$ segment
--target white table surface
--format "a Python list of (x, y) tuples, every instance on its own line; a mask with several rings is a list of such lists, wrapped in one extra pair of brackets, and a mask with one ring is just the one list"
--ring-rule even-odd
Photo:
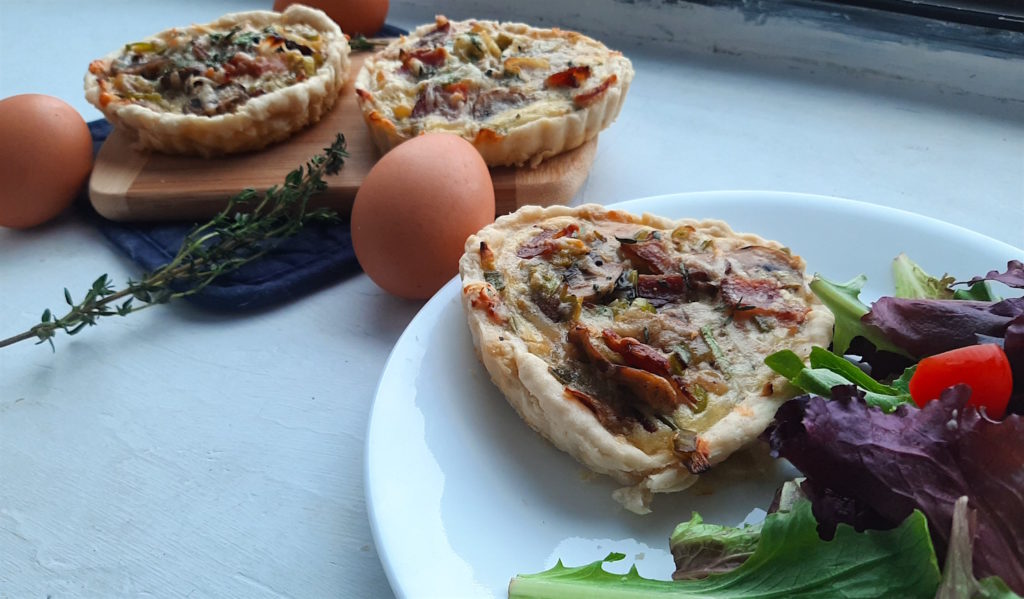
[[(74, 338), (59, 337), (56, 352), (29, 342), (0, 349), (0, 597), (386, 597), (391, 595), (368, 528), (361, 469), (367, 417), (379, 374), (396, 339), (423, 303), (390, 298), (363, 275), (355, 275), (281, 307), (236, 315), (208, 313), (183, 302), (104, 322)], [(602, 135), (593, 171), (575, 201), (606, 203), (654, 194), (723, 189), (760, 189), (819, 193), (889, 205), (948, 220), (1022, 248), (1024, 235), (1024, 81), (1001, 81), (1007, 97), (956, 92), (923, 82), (804, 62), (770, 66), (743, 54), (684, 52), (624, 38), (621, 47), (634, 61), (637, 76), (619, 120)], [(1, 1), (0, 6), (0, 97), (29, 92), (58, 95), (92, 121), (100, 114), (82, 98), (81, 81), (87, 63), (129, 41), (174, 25), (202, 22), (234, 10), (269, 7), (271, 1), (197, 0), (173, 2)], [(0, 229), (0, 338), (34, 325), (44, 307), (61, 308), (64, 286), (79, 295), (102, 272), (121, 282), (140, 272), (89, 224), (68, 213), (47, 226), (24, 232)], [(389, 22), (408, 27), (430, 17), (433, 6), (414, 2), (393, 2)], [(462, 2), (454, 10), (481, 10), (488, 2)]]

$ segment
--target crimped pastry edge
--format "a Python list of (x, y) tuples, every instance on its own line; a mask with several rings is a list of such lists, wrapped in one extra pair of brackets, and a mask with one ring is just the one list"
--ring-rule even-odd
[[(611, 56), (620, 62), (621, 73), (616, 73), (617, 79), (597, 101), (564, 116), (540, 118), (510, 129), (497, 140), (465, 133), (461, 135), (475, 146), (489, 166), (537, 166), (545, 159), (579, 147), (595, 137), (616, 120), (621, 110), (634, 75), (631, 62), (619, 52), (606, 48)], [(428, 24), (419, 27), (404, 38), (400, 38), (366, 59), (355, 80), (357, 99), (370, 135), (379, 151), (383, 154), (412, 137), (400, 132), (392, 121), (380, 115), (369, 91), (369, 82), (381, 57), (392, 48), (396, 48), (421, 35), (434, 25)], [(604, 46), (597, 40), (573, 31), (543, 29), (520, 23), (509, 22), (477, 21), (520, 30), (553, 31), (559, 34), (575, 37)]]
[[(334, 105), (349, 74), (349, 45), (339, 26), (321, 11), (301, 5), (291, 5), (284, 12), (256, 11), (230, 13), (204, 25), (195, 25), (177, 29), (194, 30), (200, 27), (223, 28), (237, 23), (248, 22), (261, 26), (277, 23), (304, 23), (314, 27), (326, 37), (326, 59), (313, 77), (303, 81), (249, 100), (235, 112), (211, 117), (195, 115), (160, 112), (136, 104), (115, 100), (102, 107), (100, 100), (101, 90), (97, 77), (88, 71), (84, 79), (85, 96), (116, 128), (133, 134), (135, 148), (154, 150), (170, 154), (197, 155), (207, 157), (256, 150), (288, 138), (298, 131), (320, 120)], [(121, 54), (119, 50), (102, 57), (107, 64)], [(167, 29), (142, 40), (156, 39), (172, 29)]]
[[(591, 203), (576, 207), (558, 206), (543, 207), (527, 206), (502, 217), (467, 239), (460, 265), (463, 292), (461, 298), (476, 352), (493, 381), (523, 420), (544, 438), (595, 472), (608, 475), (624, 486), (612, 492), (613, 498), (629, 511), (640, 514), (649, 513), (653, 494), (680, 491), (694, 484), (698, 478), (676, 459), (665, 453), (651, 456), (607, 431), (587, 409), (577, 403), (562, 400), (563, 385), (547, 372), (547, 363), (529, 352), (524, 341), (490, 322), (471, 306), (473, 286), (487, 285), (479, 255), (480, 242), (485, 240), (497, 256), (509, 232), (553, 218), (565, 216), (586, 219), (607, 219), (665, 229), (689, 224), (717, 236), (736, 238), (746, 243), (782, 249), (783, 244), (754, 234), (736, 232), (722, 220), (671, 219), (647, 213), (637, 215)], [(727, 415), (700, 434), (711, 465), (717, 464), (755, 440), (771, 421), (778, 407), (798, 392), (781, 378), (770, 396), (750, 394)], [(807, 352), (812, 344), (827, 346), (831, 338), (834, 316), (820, 302), (812, 301), (804, 326)], [(799, 258), (806, 282), (810, 280), (804, 260)], [(521, 375), (525, 369), (527, 380)]]

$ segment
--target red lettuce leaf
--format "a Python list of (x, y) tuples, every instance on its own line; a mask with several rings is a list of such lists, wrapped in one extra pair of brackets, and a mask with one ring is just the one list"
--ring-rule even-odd
[(977, 335), (1002, 338), (1011, 322), (1018, 316), (1024, 315), (1024, 298), (1013, 298), (995, 302), (955, 300), (909, 299), (882, 297), (871, 305), (870, 312), (862, 317), (861, 322), (879, 329), (886, 338), (900, 348), (919, 358), (978, 343)]
[(966, 405), (970, 389), (959, 385), (919, 410), (902, 406), (890, 415), (866, 405), (856, 389), (835, 387), (832, 402), (816, 396), (803, 396), (783, 404), (765, 435), (774, 455), (789, 459), (807, 478), (807, 488), (823, 533), (833, 530), (839, 521), (861, 527), (890, 528), (903, 521), (916, 507), (925, 514), (940, 560), (948, 545), (955, 500), (965, 494), (978, 514), (978, 534), (975, 542), (974, 567), (977, 576), (999, 575), (1016, 593), (1024, 593), (1024, 418), (1013, 414), (1001, 422), (991, 422)]
[(1007, 409), (1011, 413), (1024, 414), (1024, 314), (1013, 319), (1007, 327), (1003, 341), (1003, 347), (1011, 366), (1013, 381), (1013, 392)]
[(1024, 263), (1018, 260), (1010, 260), (1007, 264), (1007, 270), (1003, 273), (994, 270), (989, 272), (984, 276), (976, 276), (967, 282), (972, 284), (985, 280), (994, 280), (1015, 288), (1024, 288)]

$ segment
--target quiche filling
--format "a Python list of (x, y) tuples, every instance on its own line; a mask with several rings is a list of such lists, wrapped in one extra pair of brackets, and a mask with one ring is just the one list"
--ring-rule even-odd
[(402, 136), (412, 136), (426, 130), (464, 130), (470, 121), (478, 135), (504, 135), (512, 127), (547, 117), (558, 117), (586, 107), (598, 100), (617, 79), (606, 48), (580, 34), (555, 30), (545, 32), (517, 24), (502, 25), (473, 21), (452, 22), (439, 16), (432, 29), (408, 45), (389, 48), (382, 57), (383, 68), (368, 83), (368, 88), (357, 90), (365, 101), (373, 101), (379, 117), (391, 121)]
[(96, 60), (88, 68), (98, 80), (101, 91), (99, 100), (102, 107), (115, 100), (131, 102), (159, 112), (208, 116), (232, 113), (251, 99), (311, 78), (326, 61), (327, 41), (314, 27), (300, 23), (283, 24), (279, 23), (257, 28), (248, 23), (226, 28), (201, 27), (198, 31), (173, 29), (157, 38), (129, 44), (111, 61)]
[(625, 436), (648, 453), (670, 450), (695, 475), (709, 468), (708, 456), (697, 436), (736, 408), (756, 389), (764, 396), (772, 396), (774, 375), (763, 363), (763, 358), (798, 333), (810, 311), (801, 260), (782, 248), (736, 244), (721, 249), (712, 235), (687, 224), (665, 231), (633, 223), (566, 219), (553, 226), (538, 227), (515, 248), (514, 255), (497, 257), (484, 240), (478, 248), (485, 281), (465, 286), (471, 308), (483, 311), (491, 322), (527, 342), (530, 352), (544, 359), (550, 374), (564, 386), (564, 400), (581, 404), (612, 434)]

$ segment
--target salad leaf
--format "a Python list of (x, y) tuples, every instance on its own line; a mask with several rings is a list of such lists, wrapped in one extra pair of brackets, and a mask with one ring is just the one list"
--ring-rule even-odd
[(909, 395), (910, 394), (909, 387), (910, 381), (916, 371), (917, 365), (915, 364), (906, 368), (902, 374), (902, 375), (892, 382), (892, 387), (901, 393)]
[(791, 384), (806, 392), (826, 397), (830, 396), (834, 387), (855, 384), (864, 391), (864, 399), (869, 404), (890, 412), (905, 403), (912, 403), (912, 399), (907, 390), (902, 391), (879, 382), (842, 357), (820, 347), (812, 347), (810, 358), (810, 367), (806, 367), (798, 356), (790, 350), (782, 350), (765, 358), (765, 364), (789, 380)]
[[(990, 421), (966, 405), (971, 390), (960, 384), (918, 410), (902, 406), (889, 415), (869, 406), (855, 387), (836, 388), (830, 402), (820, 397), (803, 396), (782, 405), (765, 435), (775, 456), (787, 458), (807, 477), (803, 487), (814, 504), (814, 511), (827, 538), (831, 528), (854, 513), (873, 515), (893, 526), (918, 508), (927, 517), (936, 551), (943, 558), (948, 547), (955, 499), (966, 495), (978, 510), (978, 531), (973, 560), (975, 572), (982, 576), (999, 575), (1016, 593), (1024, 590), (1024, 417), (1010, 414), (1001, 422)], [(842, 510), (835, 507), (836, 497), (848, 502)]]
[[(947, 274), (940, 278), (931, 275), (924, 271), (922, 267), (912, 260), (905, 254), (901, 253), (894, 261), (892, 267), (894, 283), (894, 296), (899, 298), (914, 299), (951, 299), (996, 302), (1002, 299), (994, 290), (986, 278), (978, 277), (966, 282), (956, 282), (954, 278)], [(1020, 268), (1020, 262), (1009, 262), (1007, 273), (1001, 274), (993, 270), (986, 275), (994, 280), (1011, 275), (1011, 282), (1014, 276), (1024, 278), (1024, 268)], [(965, 289), (952, 289), (953, 285), (970, 285)], [(1017, 271), (1012, 270), (1017, 264)], [(1018, 283), (1024, 283), (1024, 280), (1019, 280)]]
[(979, 281), (972, 284), (966, 289), (956, 289), (953, 294), (953, 299), (962, 300), (985, 301), (997, 302), (1002, 299), (993, 289), (988, 281)]
[(669, 544), (677, 569), (672, 576), (674, 580), (687, 580), (704, 578), (709, 575), (733, 570), (748, 559), (754, 553), (761, 536), (761, 524), (749, 525), (739, 528), (705, 523), (699, 514), (695, 512), (689, 521), (679, 524), (672, 533)]
[(1007, 270), (1003, 273), (994, 270), (989, 272), (983, 276), (977, 276), (971, 279), (968, 283), (976, 283), (980, 281), (998, 281), (1008, 286), (1016, 288), (1024, 288), (1024, 262), (1017, 260), (1010, 260), (1007, 264)]
[(1007, 327), (1003, 341), (1003, 347), (1011, 366), (1014, 387), (1008, 408), (1010, 413), (1024, 414), (1024, 315), (1015, 318)]
[(894, 284), (894, 297), (916, 299), (953, 299), (954, 293), (950, 287), (956, 280), (952, 277), (946, 274), (941, 278), (937, 278), (927, 273), (915, 262), (910, 259), (905, 253), (901, 253), (893, 260), (892, 269)]
[(1024, 313), (1024, 298), (1012, 298), (993, 303), (976, 301), (903, 299), (890, 297), (883, 297), (872, 304), (870, 310), (862, 319), (863, 325), (881, 333), (890, 344), (896, 345), (906, 353), (919, 358), (970, 345), (977, 344), (977, 335), (1003, 338), (1011, 321)]
[(827, 369), (840, 374), (849, 381), (868, 391), (888, 395), (895, 395), (899, 392), (892, 387), (878, 382), (866, 373), (844, 358), (820, 347), (812, 347), (809, 358), (811, 369)]
[[(669, 545), (676, 567), (672, 575), (673, 580), (687, 580), (704, 578), (711, 574), (733, 570), (749, 558), (755, 550), (760, 539), (763, 522), (736, 527), (705, 523), (698, 513), (694, 512), (690, 521), (677, 525), (670, 538)], [(777, 491), (768, 512), (791, 512), (796, 504), (808, 501), (800, 486), (800, 479), (785, 482)]]
[(953, 518), (950, 536), (950, 545), (943, 568), (942, 581), (935, 599), (970, 599), (978, 589), (978, 582), (973, 573), (972, 560), (973, 540), (976, 530), (976, 511), (969, 510), (967, 496), (961, 496), (954, 505)]
[(833, 350), (839, 354), (844, 354), (855, 337), (864, 337), (879, 349), (907, 356), (906, 351), (890, 342), (883, 333), (862, 322), (863, 317), (869, 313), (869, 308), (859, 300), (859, 294), (867, 280), (866, 276), (860, 275), (849, 281), (841, 284), (830, 281), (816, 274), (810, 284), (811, 289), (833, 314), (835, 318), (833, 341)]
[(847, 526), (840, 526), (833, 541), (819, 539), (810, 502), (800, 501), (788, 512), (769, 514), (764, 521), (760, 539), (754, 552), (743, 564), (728, 573), (714, 574), (700, 580), (665, 581), (642, 578), (634, 567), (625, 575), (613, 574), (602, 569), (603, 562), (621, 560), (624, 555), (613, 553), (603, 560), (579, 567), (566, 567), (560, 562), (551, 569), (537, 574), (515, 576), (509, 586), (509, 599), (576, 599), (628, 599), (664, 596), (676, 599), (757, 598), (873, 598), (877, 597), (932, 598), (940, 582), (938, 567), (923, 515), (915, 511), (893, 530), (858, 532)]
[(985, 599), (1021, 599), (1011, 591), (1003, 581), (997, 577), (989, 577), (980, 582), (974, 577), (972, 565), (973, 540), (976, 533), (976, 511), (968, 508), (968, 497), (962, 496), (955, 502), (953, 513), (953, 520), (950, 538), (950, 546), (943, 569), (942, 582), (935, 599), (970, 599), (974, 598)]

